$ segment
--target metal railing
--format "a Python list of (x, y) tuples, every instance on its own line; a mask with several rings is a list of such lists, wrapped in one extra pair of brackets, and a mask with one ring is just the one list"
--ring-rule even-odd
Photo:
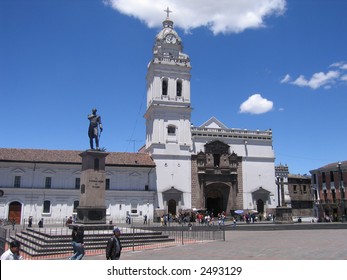
[[(121, 224), (117, 225), (121, 231), (121, 241), (125, 251), (132, 251), (159, 248), (170, 246), (207, 242), (220, 240), (225, 241), (225, 226), (204, 226), (197, 224), (182, 224), (172, 223), (166, 226), (157, 223), (153, 223), (145, 225), (139, 224), (132, 224)], [(71, 229), (65, 226), (56, 227), (32, 228), (23, 228), (18, 224), (14, 230), (8, 226), (2, 229), (6, 231), (4, 234), (4, 243), (9, 242), (14, 239), (20, 241), (23, 245), (23, 255), (25, 259), (54, 259), (67, 257), (72, 254), (71, 237)], [(85, 246), (87, 255), (95, 255), (104, 253), (108, 239), (113, 235), (111, 229), (96, 229), (94, 230), (85, 230)]]

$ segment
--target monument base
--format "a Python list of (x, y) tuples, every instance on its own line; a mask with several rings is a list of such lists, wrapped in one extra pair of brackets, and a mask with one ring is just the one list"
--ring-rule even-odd
[(77, 223), (80, 224), (106, 224), (106, 207), (98, 207), (92, 206), (94, 207), (88, 207), (78, 206), (77, 209)]
[(292, 214), (292, 208), (286, 207), (278, 207), (277, 206), (276, 211), (275, 223), (293, 223)]

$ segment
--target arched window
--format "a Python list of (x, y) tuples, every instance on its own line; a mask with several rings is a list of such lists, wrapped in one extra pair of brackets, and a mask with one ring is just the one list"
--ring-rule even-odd
[(51, 202), (49, 200), (45, 200), (43, 204), (43, 213), (48, 214), (51, 212)]
[(166, 78), (162, 80), (162, 95), (167, 96), (168, 90), (168, 81)]
[(177, 80), (176, 85), (176, 93), (177, 97), (181, 97), (182, 95), (182, 82), (181, 80)]

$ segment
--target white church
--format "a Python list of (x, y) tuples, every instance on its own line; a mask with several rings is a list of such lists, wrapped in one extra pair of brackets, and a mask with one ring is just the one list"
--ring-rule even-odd
[[(153, 57), (148, 66), (147, 77), (147, 108), (144, 116), (146, 120), (146, 145), (137, 153), (110, 152), (106, 159), (105, 203), (107, 219), (114, 221), (124, 220), (128, 214), (135, 219), (143, 219), (145, 214), (152, 220), (169, 213), (174, 215), (182, 211), (189, 211), (193, 209), (206, 209), (216, 214), (224, 210), (228, 215), (236, 210), (250, 211), (255, 210), (265, 216), (274, 212), (278, 203), (275, 176), (275, 158), (272, 142), (272, 130), (266, 131), (229, 128), (213, 116), (200, 126), (194, 127), (191, 122), (191, 93), (190, 89), (191, 67), (189, 55), (183, 53), (182, 40), (175, 30), (173, 22), (168, 16), (163, 22), (163, 29), (156, 35), (153, 51)], [(15, 219), (17, 223), (25, 223), (31, 215), (35, 221), (42, 219), (56, 221), (62, 220), (76, 213), (76, 208), (79, 204), (81, 167), (81, 151), (0, 148), (0, 219)]]

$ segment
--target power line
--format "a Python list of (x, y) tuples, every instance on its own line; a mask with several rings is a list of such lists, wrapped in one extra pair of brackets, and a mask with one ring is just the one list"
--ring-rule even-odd
[(130, 139), (126, 141), (129, 142), (133, 142), (133, 152), (135, 152), (135, 143), (138, 142), (143, 142), (143, 140), (134, 140)]
[(138, 112), (133, 128), (131, 135), (129, 140), (126, 141), (130, 142), (128, 143), (133, 142), (133, 152), (135, 152), (135, 142), (143, 142), (143, 140), (135, 140), (133, 139), (134, 135), (137, 125), (139, 118), (143, 105), (144, 101), (146, 97), (146, 87), (144, 87), (144, 93), (142, 95), (142, 99), (139, 108)]

